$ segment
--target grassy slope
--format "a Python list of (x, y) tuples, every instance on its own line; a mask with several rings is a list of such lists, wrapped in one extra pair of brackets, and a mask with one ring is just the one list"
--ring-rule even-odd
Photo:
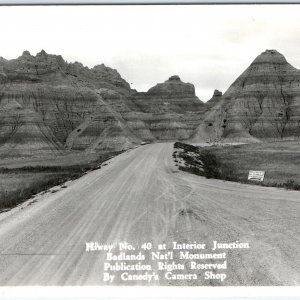
[(111, 154), (95, 155), (80, 154), (81, 156), (76, 155), (64, 156), (48, 159), (28, 159), (16, 161), (1, 163), (0, 168), (0, 211), (6, 209), (13, 207), (23, 202), (38, 193), (69, 180), (77, 178), (83, 175), (84, 172), (99, 168), (100, 164), (118, 153), (109, 153)]
[[(173, 156), (176, 164), (182, 170), (198, 175), (204, 176), (208, 178), (214, 178), (245, 183), (259, 184), (269, 186), (284, 187), (290, 189), (300, 190), (300, 141), (281, 141), (279, 142), (260, 143), (239, 145), (222, 145), (206, 147), (197, 147), (181, 143), (175, 143), (174, 147), (175, 149)], [(249, 170), (265, 171), (265, 178), (263, 182), (248, 181)]]
[(289, 180), (294, 180), (295, 184), (300, 184), (300, 142), (290, 141), (282, 141), (278, 142), (262, 143), (231, 146), (221, 147), (223, 146), (214, 146), (209, 148), (216, 156), (220, 164), (222, 169), (232, 170), (231, 176), (237, 178), (231, 178), (243, 182), (247, 181), (248, 174), (249, 170), (259, 170), (266, 171), (264, 184), (269, 185), (278, 185), (286, 183)]

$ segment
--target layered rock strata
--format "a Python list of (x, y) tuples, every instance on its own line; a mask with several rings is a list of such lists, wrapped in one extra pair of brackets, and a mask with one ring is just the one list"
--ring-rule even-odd
[[(42, 155), (55, 151), (63, 152), (67, 149), (74, 150), (82, 150), (89, 149), (93, 151), (99, 149), (110, 151), (118, 151), (141, 141), (128, 128), (126, 121), (117, 114), (114, 109), (118, 109), (116, 103), (122, 102), (117, 100), (130, 94), (130, 85), (121, 77), (117, 71), (102, 65), (90, 69), (79, 63), (66, 63), (60, 55), (50, 55), (43, 51), (34, 56), (25, 50), (23, 55), (16, 59), (10, 60), (0, 59), (0, 115), (1, 119), (0, 132), (0, 155), (5, 156), (12, 155), (16, 152), (23, 156), (30, 155)], [(108, 105), (103, 98), (115, 100), (114, 105)], [(130, 112), (125, 103), (121, 111)], [(109, 91), (106, 95), (104, 91)], [(100, 135), (104, 139), (99, 139)]]
[(19, 58), (11, 60), (0, 59), (0, 156), (18, 155), (16, 156), (46, 155), (76, 150), (81, 151), (120, 151), (140, 144), (144, 141), (188, 139), (199, 123), (205, 105), (195, 95), (194, 85), (187, 83), (183, 83), (178, 76), (173, 76), (167, 81), (152, 88), (146, 93), (139, 93), (131, 89), (128, 83), (122, 78), (118, 72), (102, 64), (90, 69), (77, 62), (68, 64), (60, 55), (51, 55), (43, 51), (34, 56), (25, 50)]
[(170, 77), (167, 81), (158, 84), (150, 89), (145, 93), (134, 93), (130, 98), (139, 110), (149, 115), (143, 120), (148, 126), (155, 140), (183, 140), (187, 139), (191, 136), (195, 129), (202, 119), (204, 111), (206, 110), (205, 105), (195, 94), (195, 89), (192, 84), (182, 82), (180, 78), (176, 75)]
[(222, 92), (216, 89), (213, 94), (212, 98), (206, 102), (206, 106), (207, 110), (210, 109), (216, 105), (221, 101), (222, 97)]
[(236, 140), (253, 141), (272, 139), (299, 138), (300, 134), (300, 71), (289, 64), (286, 60), (284, 56), (275, 50), (267, 50), (257, 57), (245, 71), (234, 82), (225, 93), (220, 100), (216, 101), (210, 108), (200, 126), (198, 127), (193, 139), (195, 141), (204, 139), (213, 140), (219, 140), (223, 138)]

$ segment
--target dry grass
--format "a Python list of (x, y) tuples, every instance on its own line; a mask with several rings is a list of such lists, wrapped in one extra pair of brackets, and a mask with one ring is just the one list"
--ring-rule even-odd
[(250, 144), (231, 146), (213, 146), (209, 148), (212, 153), (215, 154), (221, 166), (221, 170), (230, 170), (227, 175), (228, 176), (227, 180), (232, 180), (236, 181), (247, 182), (247, 179), (249, 170), (259, 170), (266, 171), (265, 178), (263, 184), (270, 186), (285, 186), (289, 182), (290, 187), (293, 180), (294, 185), (300, 185), (300, 141), (282, 141), (277, 142)]
[(7, 158), (1, 159), (0, 168), (12, 168), (33, 167), (44, 166), (49, 167), (53, 167), (57, 166), (61, 167), (68, 166), (87, 165), (94, 162), (98, 160), (102, 157), (105, 157), (111, 154), (102, 154), (102, 155), (95, 153), (85, 153), (81, 152), (79, 153), (72, 153), (64, 155), (58, 156), (36, 157), (27, 157), (25, 158), (21, 157)]
[(17, 161), (12, 161), (11, 165), (6, 161), (5, 163), (0, 165), (0, 211), (6, 209), (11, 208), (21, 203), (35, 195), (56, 185), (62, 184), (66, 181), (78, 178), (88, 171), (100, 168), (101, 163), (102, 163), (118, 153), (112, 153), (99, 156), (97, 155), (90, 156), (86, 155), (76, 156), (72, 155), (71, 157), (61, 157), (46, 159), (30, 159)]
[[(262, 143), (237, 145), (222, 145), (206, 147), (197, 147), (181, 143), (175, 143), (174, 147), (183, 149), (178, 155), (172, 154), (177, 161), (177, 156), (182, 158), (184, 161), (184, 166), (179, 166), (179, 169), (209, 178), (213, 178), (252, 184), (258, 184), (268, 186), (283, 187), (289, 189), (300, 190), (300, 142), (292, 141), (282, 141), (278, 142)], [(249, 170), (265, 171), (265, 178), (263, 182), (248, 181)]]
[(14, 171), (16, 172), (2, 173), (0, 175), (0, 211), (6, 209), (11, 208), (21, 203), (30, 198), (38, 193), (51, 187), (64, 182), (69, 178), (69, 174), (65, 173), (53, 172), (52, 173), (46, 172), (30, 172)]

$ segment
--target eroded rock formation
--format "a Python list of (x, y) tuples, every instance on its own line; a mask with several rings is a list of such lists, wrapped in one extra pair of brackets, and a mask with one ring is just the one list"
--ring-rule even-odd
[(130, 98), (135, 105), (144, 113), (147, 113), (146, 119), (142, 119), (148, 126), (155, 140), (181, 140), (188, 139), (192, 134), (202, 118), (205, 110), (206, 109), (204, 104), (195, 94), (195, 89), (192, 84), (182, 82), (179, 76), (175, 75), (170, 77), (167, 81), (158, 84), (150, 89), (145, 93), (134, 93)]
[[(128, 83), (121, 77), (117, 71), (102, 65), (90, 69), (79, 63), (67, 63), (61, 56), (47, 54), (44, 50), (33, 57), (27, 50), (19, 58), (11, 60), (0, 59), (0, 155), (7, 156), (16, 154), (25, 155), (44, 155), (51, 151), (82, 150), (88, 149), (92, 151), (99, 149), (110, 151), (118, 151), (130, 146), (134, 143), (139, 143), (140, 139), (131, 133), (130, 127), (119, 113), (131, 112), (120, 99), (129, 95), (131, 91)], [(113, 105), (109, 104), (110, 99)], [(117, 103), (121, 103), (120, 108)]]
[(8, 60), (0, 58), (0, 156), (9, 156), (46, 155), (50, 153), (60, 153), (71, 150), (86, 151), (118, 151), (129, 148), (144, 141), (183, 139), (189, 138), (192, 132), (198, 125), (204, 105), (195, 95), (194, 85), (182, 82), (178, 76), (173, 76), (167, 81), (152, 88), (146, 93), (138, 93), (130, 88), (129, 84), (123, 79), (118, 72), (102, 64), (90, 69), (77, 62), (68, 64), (60, 55), (51, 55), (43, 51), (34, 56), (25, 50), (22, 55), (16, 59)]
[(268, 139), (299, 138), (300, 134), (300, 71), (289, 64), (286, 60), (284, 56), (275, 50), (267, 50), (257, 57), (247, 69), (236, 80), (219, 100), (214, 102), (207, 113), (204, 120), (198, 128), (194, 136), (193, 140), (219, 140), (223, 138), (238, 140), (255, 141)]
[(190, 140), (195, 141), (227, 139), (253, 141), (269, 139), (300, 138), (300, 71), (291, 66), (281, 54), (274, 50), (267, 50), (255, 59), (249, 67), (229, 88), (224, 95), (216, 89), (212, 98), (205, 104), (196, 97), (194, 85), (184, 82), (176, 75), (144, 92), (134, 91), (118, 72), (102, 64), (90, 69), (77, 62), (68, 64), (60, 55), (50, 55), (43, 50), (34, 57), (26, 50), (18, 59), (7, 60), (0, 57), (0, 156), (8, 156), (47, 155), (51, 153), (61, 153), (67, 151), (117, 151), (129, 148), (147, 141)]
[(216, 89), (213, 94), (212, 98), (206, 102), (206, 108), (209, 109), (215, 106), (222, 98), (222, 92)]

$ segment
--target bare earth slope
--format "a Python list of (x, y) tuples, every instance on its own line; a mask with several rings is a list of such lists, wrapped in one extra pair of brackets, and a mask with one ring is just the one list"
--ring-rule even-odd
[[(103, 257), (99, 252), (85, 252), (85, 243), (92, 241), (107, 243), (126, 241), (135, 245), (145, 242), (181, 242), (196, 241), (211, 244), (214, 239), (220, 242), (232, 242), (237, 240), (250, 243), (250, 250), (228, 251), (228, 264), (227, 279), (221, 284), (228, 285), (300, 285), (299, 267), (300, 255), (299, 249), (300, 207), (299, 192), (290, 191), (211, 180), (177, 171), (171, 156), (173, 148), (173, 144), (151, 144), (123, 153), (101, 169), (92, 172), (69, 184), (67, 188), (52, 194), (46, 194), (35, 204), (0, 215), (0, 285), (102, 285)], [(151, 284), (178, 285), (215, 285), (216, 281), (204, 280), (202, 271), (198, 271), (199, 277), (197, 281), (168, 281), (164, 278), (160, 281)]]
[(146, 93), (139, 93), (131, 89), (129, 84), (125, 81), (117, 71), (102, 64), (90, 69), (77, 62), (69, 63), (59, 55), (48, 54), (43, 50), (34, 56), (25, 50), (19, 58), (8, 60), (0, 57), (0, 157), (16, 157), (45, 156), (75, 150), (85, 150), (89, 152), (103, 152), (119, 151), (130, 148), (144, 141), (188, 139), (199, 124), (205, 110), (205, 104), (195, 96), (195, 89), (192, 84), (182, 82), (178, 76), (173, 76), (168, 80), (153, 87)]
[(231, 139), (237, 141), (247, 141), (289, 139), (298, 139), (300, 134), (300, 71), (288, 63), (284, 56), (275, 50), (266, 50), (255, 59), (251, 64), (234, 82), (224, 94), (220, 100), (208, 103), (208, 110), (203, 121), (198, 128), (194, 136), (194, 141), (206, 139)]
[(142, 92), (132, 93), (130, 99), (144, 114), (144, 116), (141, 115), (142, 120), (147, 124), (155, 140), (165, 141), (184, 140), (189, 138), (200, 123), (206, 110), (206, 105), (195, 95), (195, 89), (194, 84), (182, 82), (178, 75), (174, 75), (164, 82), (158, 84), (150, 89), (146, 92)]
[[(17, 157), (38, 156), (46, 156), (67, 150), (83, 150), (88, 149), (93, 151), (99, 149), (107, 151), (121, 150), (137, 142), (139, 139), (125, 130), (121, 121), (114, 116), (118, 113), (122, 114), (134, 123), (135, 118), (127, 115), (130, 111), (122, 99), (130, 93), (130, 86), (120, 75), (117, 71), (103, 65), (98, 65), (90, 69), (77, 62), (73, 63), (68, 63), (59, 55), (48, 54), (43, 50), (34, 57), (27, 50), (17, 59), (7, 60), (0, 57), (0, 157), (13, 156)], [(109, 131), (109, 140), (103, 133)], [(119, 108), (120, 101), (124, 105)], [(107, 97), (112, 103), (108, 104)]]

